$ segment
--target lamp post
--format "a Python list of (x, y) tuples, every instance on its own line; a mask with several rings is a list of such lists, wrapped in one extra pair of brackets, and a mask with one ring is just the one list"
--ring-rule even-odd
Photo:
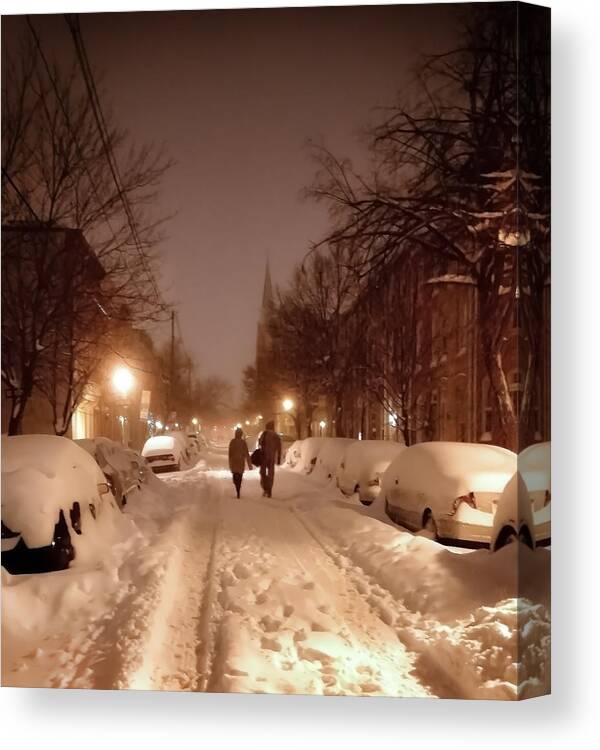
[(291, 398), (287, 397), (282, 400), (282, 405), (284, 412), (290, 415), (294, 423), (298, 440), (300, 437), (300, 430), (299, 419), (298, 414), (293, 411), (295, 406), (294, 402)]
[(123, 403), (122, 404), (125, 413), (118, 417), (121, 428), (121, 438), (123, 445), (127, 445), (126, 434), (128, 419), (128, 403), (127, 398), (134, 384), (134, 378), (130, 370), (126, 367), (122, 366), (117, 368), (113, 373), (112, 378), (112, 384), (114, 389), (121, 398)]
[(326, 427), (327, 426), (327, 422), (325, 420), (321, 420), (319, 423), (320, 433), (319, 433), (321, 437), (323, 435), (323, 431)]

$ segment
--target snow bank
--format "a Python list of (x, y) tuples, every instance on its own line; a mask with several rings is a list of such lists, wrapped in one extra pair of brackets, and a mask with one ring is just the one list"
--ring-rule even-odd
[[(512, 698), (543, 694), (549, 690), (549, 588), (550, 556), (547, 550), (532, 551), (520, 544), (512, 544), (495, 553), (484, 550), (466, 552), (445, 547), (429, 539), (406, 532), (352, 508), (330, 504), (298, 503), (298, 510), (324, 544), (330, 539), (332, 553), (351, 575), (355, 567), (372, 577), (363, 594), (378, 606), (383, 617), (397, 629), (399, 637), (421, 656), (419, 668), (437, 693), (474, 698)], [(528, 573), (520, 577), (518, 570)]]

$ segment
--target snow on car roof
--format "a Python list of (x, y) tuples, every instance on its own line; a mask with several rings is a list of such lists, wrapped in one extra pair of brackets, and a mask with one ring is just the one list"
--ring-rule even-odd
[(155, 436), (148, 439), (145, 444), (142, 451), (142, 455), (147, 456), (150, 452), (161, 451), (166, 451), (173, 450), (175, 446), (179, 441), (177, 438), (171, 435), (161, 435), (159, 436)]
[(458, 492), (467, 491), (500, 491), (517, 469), (517, 455), (510, 450), (496, 446), (454, 442), (437, 441), (416, 444), (401, 452), (391, 463), (386, 473), (387, 480), (394, 476), (402, 487), (431, 493), (444, 492), (453, 489)]
[(82, 503), (96, 503), (98, 499), (98, 485), (106, 480), (93, 458), (83, 449), (67, 438), (50, 435), (2, 436), (2, 521), (13, 531), (20, 533), (28, 547), (39, 547), (49, 545), (52, 541), (60, 510), (68, 511), (76, 500)]

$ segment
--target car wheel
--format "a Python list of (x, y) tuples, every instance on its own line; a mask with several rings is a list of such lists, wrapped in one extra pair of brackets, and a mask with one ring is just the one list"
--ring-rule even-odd
[(519, 535), (516, 531), (512, 526), (504, 526), (499, 533), (497, 537), (494, 545), (493, 550), (496, 551), (510, 544), (517, 542), (519, 539)]
[(519, 535), (519, 541), (526, 545), (531, 549), (534, 549), (533, 537), (528, 527), (524, 525), (520, 528)]

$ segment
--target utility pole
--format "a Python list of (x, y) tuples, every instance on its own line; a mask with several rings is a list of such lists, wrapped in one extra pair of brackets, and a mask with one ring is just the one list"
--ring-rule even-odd
[(171, 316), (171, 335), (170, 358), (170, 368), (168, 398), (168, 407), (167, 422), (170, 417), (173, 405), (173, 401), (172, 401), (175, 372), (175, 311), (172, 309)]

